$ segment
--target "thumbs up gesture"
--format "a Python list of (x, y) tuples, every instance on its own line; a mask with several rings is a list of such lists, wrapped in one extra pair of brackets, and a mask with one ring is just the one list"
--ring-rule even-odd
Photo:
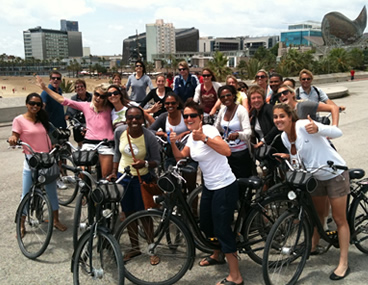
[(310, 116), (309, 114), (307, 117), (307, 118), (309, 121), (308, 125), (307, 123), (305, 127), (306, 131), (310, 134), (313, 134), (318, 132), (318, 127), (315, 123)]
[(193, 130), (192, 134), (193, 138), (193, 140), (198, 141), (198, 140), (202, 140), (202, 142), (205, 138), (206, 137), (204, 133), (203, 132), (202, 126), (202, 122), (199, 123), (199, 128), (197, 130)]

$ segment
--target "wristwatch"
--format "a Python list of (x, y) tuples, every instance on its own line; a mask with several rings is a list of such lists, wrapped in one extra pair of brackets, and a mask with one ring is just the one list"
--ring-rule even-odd
[(204, 142), (203, 140), (204, 144), (207, 144), (209, 138), (210, 137), (206, 136)]
[(145, 162), (144, 166), (147, 168), (149, 168), (149, 163), (146, 159)]

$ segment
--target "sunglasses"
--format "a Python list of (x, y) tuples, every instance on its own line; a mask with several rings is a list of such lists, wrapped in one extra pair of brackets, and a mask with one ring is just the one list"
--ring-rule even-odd
[(165, 102), (165, 105), (175, 105), (178, 103), (174, 101), (175, 102)]
[(211, 77), (213, 75), (209, 74), (204, 74), (201, 76), (206, 77)]
[(132, 119), (141, 120), (142, 119), (142, 115), (127, 115), (126, 118), (128, 120), (134, 120)]
[(183, 114), (183, 118), (186, 119), (188, 119), (188, 117), (192, 118), (192, 119), (197, 117), (200, 115), (197, 113), (192, 113), (190, 114)]
[(225, 94), (221, 96), (220, 95), (220, 99), (224, 99), (225, 98), (230, 97), (233, 95), (230, 93), (226, 94)]
[(101, 99), (105, 99), (109, 96), (100, 94), (98, 92), (94, 92), (94, 95), (101, 98)]
[(258, 77), (258, 75), (254, 77), (257, 79), (263, 79), (267, 77), (264, 75), (259, 75)]
[(51, 77), (51, 80), (61, 80), (61, 77)]
[(142, 67), (142, 65), (135, 65), (135, 67)]
[(186, 68), (180, 68), (177, 70), (182, 71), (186, 70)]
[(312, 79), (310, 78), (301, 78), (302, 81), (310, 81)]
[(31, 106), (35, 106), (35, 105), (39, 107), (43, 106), (42, 105), (42, 103), (40, 102), (30, 101), (26, 104), (29, 104)]
[(284, 90), (284, 91), (277, 93), (276, 96), (286, 95), (290, 93), (290, 90)]
[(75, 90), (76, 89), (84, 88), (84, 85), (77, 85), (79, 86), (75, 86)]
[(109, 97), (115, 95), (113, 96), (120, 95), (122, 94), (120, 92), (116, 90), (117, 91), (111, 92), (107, 92), (107, 96)]

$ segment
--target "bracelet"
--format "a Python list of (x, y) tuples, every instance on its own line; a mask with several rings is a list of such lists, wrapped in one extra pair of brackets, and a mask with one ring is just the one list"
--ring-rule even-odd
[(206, 136), (204, 141), (202, 142), (205, 144), (207, 144), (209, 138), (210, 137)]

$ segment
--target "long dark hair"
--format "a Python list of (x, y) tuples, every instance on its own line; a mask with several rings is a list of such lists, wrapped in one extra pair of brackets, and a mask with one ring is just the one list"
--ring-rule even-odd
[(37, 112), (36, 117), (36, 121), (35, 123), (41, 122), (44, 127), (47, 130), (45, 131), (49, 131), (49, 127), (50, 128), (48, 115), (44, 109), (43, 108), (43, 101), (41, 96), (37, 93), (29, 93), (31, 94), (27, 95), (25, 103), (28, 104), (29, 100), (30, 102), (33, 97), (39, 98), (41, 102), (41, 107), (39, 111)]

